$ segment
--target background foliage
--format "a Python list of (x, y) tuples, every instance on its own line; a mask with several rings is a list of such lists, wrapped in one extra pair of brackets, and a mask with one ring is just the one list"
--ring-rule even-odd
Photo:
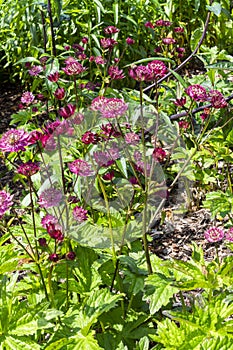
[[(157, 45), (158, 39), (150, 28), (145, 28), (144, 23), (149, 21), (153, 23), (159, 19), (169, 20), (176, 26), (184, 26), (185, 32), (183, 44), (187, 53), (194, 49), (201, 36), (206, 18), (206, 11), (209, 1), (204, 0), (186, 1), (186, 10), (183, 9), (183, 2), (179, 0), (160, 1), (154, 0), (118, 1), (110, 2), (111, 1), (87, 0), (78, 2), (73, 0), (52, 0), (51, 2), (57, 47), (61, 49), (66, 44), (79, 43), (82, 37), (86, 36), (90, 39), (88, 44), (90, 53), (96, 55), (100, 54), (100, 46), (99, 41), (103, 34), (101, 30), (104, 26), (115, 25), (120, 29), (120, 43), (116, 49), (120, 55), (125, 38), (131, 35), (136, 42), (135, 48), (129, 48), (124, 57), (124, 64), (128, 64), (152, 54), (154, 49)], [(43, 27), (46, 31), (47, 51), (51, 49), (51, 35), (49, 30), (48, 1), (18, 0), (13, 2), (9, 0), (1, 0), (0, 5), (0, 45), (1, 71), (11, 75), (11, 78), (22, 75), (20, 71), (21, 66), (16, 64), (20, 59), (30, 56), (39, 57), (44, 51)], [(214, 2), (210, 8), (216, 14), (212, 16), (205, 45), (208, 49), (214, 46), (220, 51), (225, 49), (229, 54), (233, 54), (232, 43), (232, 1), (223, 0), (219, 2)]]

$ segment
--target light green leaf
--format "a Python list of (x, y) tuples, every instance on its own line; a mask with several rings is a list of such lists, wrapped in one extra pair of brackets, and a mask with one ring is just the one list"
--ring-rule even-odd
[(141, 338), (139, 342), (136, 346), (135, 350), (148, 350), (149, 348), (149, 341), (148, 337), (144, 336), (146, 337)]
[(207, 5), (206, 7), (209, 11), (213, 12), (216, 16), (219, 16), (221, 14), (222, 8), (220, 3), (218, 2), (213, 2), (211, 6)]
[(149, 62), (154, 60), (158, 60), (167, 62), (174, 63), (174, 61), (168, 58), (160, 57), (151, 57), (147, 58), (141, 59), (140, 60), (133, 62), (125, 66), (124, 67), (124, 68), (138, 64)]
[(173, 70), (169, 69), (169, 70), (181, 84), (184, 88), (187, 88), (188, 84), (188, 82), (187, 84), (183, 78), (182, 78), (180, 74), (179, 74)]
[(98, 345), (98, 343), (94, 337), (93, 334), (90, 333), (86, 336), (84, 336), (80, 333), (74, 337), (74, 347), (71, 349), (76, 350), (99, 350), (104, 349)]
[(39, 350), (40, 348), (40, 346), (29, 338), (23, 337), (18, 337), (20, 338), (9, 336), (7, 336), (5, 340), (2, 345), (3, 345), (3, 349), (10, 350)]
[(162, 274), (158, 273), (148, 276), (145, 282), (145, 294), (143, 298), (144, 300), (148, 300), (149, 302), (150, 313), (153, 314), (158, 311), (161, 307), (167, 305), (173, 295), (179, 291), (179, 289), (171, 285), (174, 283), (174, 280), (169, 278)]
[(34, 57), (25, 57), (27, 58), (23, 58), (17, 61), (14, 65), (18, 65), (20, 63), (34, 62), (35, 63), (40, 64), (40, 61)]
[(126, 161), (124, 157), (119, 158), (121, 159), (116, 160), (116, 163), (118, 167), (125, 177), (127, 178), (128, 175), (127, 170), (127, 165)]

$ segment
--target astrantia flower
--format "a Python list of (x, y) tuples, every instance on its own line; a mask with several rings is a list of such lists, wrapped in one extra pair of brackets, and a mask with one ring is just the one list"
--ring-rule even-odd
[(59, 259), (59, 255), (57, 253), (53, 253), (49, 255), (49, 260), (53, 262), (57, 262)]
[(57, 148), (57, 143), (55, 139), (52, 135), (43, 135), (41, 139), (42, 146), (43, 146), (46, 151), (51, 152), (56, 150)]
[(85, 69), (78, 61), (74, 60), (72, 61), (68, 63), (67, 63), (65, 68), (62, 68), (63, 71), (68, 75), (77, 75), (82, 73)]
[(184, 28), (180, 27), (175, 27), (174, 30), (174, 32), (179, 33), (183, 33), (184, 32)]
[(152, 156), (153, 158), (159, 162), (160, 162), (164, 161), (166, 157), (166, 153), (164, 149), (163, 151), (163, 148), (159, 147), (156, 147), (153, 151)]
[(122, 79), (126, 77), (125, 76), (122, 69), (121, 71), (118, 67), (119, 66), (110, 66), (108, 70), (108, 73), (111, 78), (111, 79), (116, 80)]
[(54, 93), (54, 97), (59, 100), (62, 100), (65, 96), (65, 89), (63, 88), (57, 88)]
[(60, 76), (58, 71), (57, 71), (53, 73), (52, 73), (47, 76), (47, 79), (52, 82), (57, 82), (59, 80), (59, 76)]
[(176, 40), (170, 37), (166, 37), (168, 38), (163, 38), (162, 41), (165, 45), (175, 44), (176, 42)]
[(121, 99), (115, 98), (106, 98), (106, 100), (105, 102), (100, 109), (100, 111), (103, 117), (106, 118), (113, 118), (122, 116), (127, 110), (128, 109), (128, 105)]
[(109, 155), (111, 160), (118, 160), (116, 159), (120, 158), (120, 151), (118, 147), (116, 142), (112, 142), (111, 147), (107, 148), (107, 150), (105, 151), (107, 151)]
[(97, 97), (92, 100), (90, 109), (93, 111), (99, 111), (102, 107), (103, 106), (104, 106), (107, 100), (108, 99), (102, 96), (99, 96)]
[(31, 76), (36, 76), (43, 71), (43, 68), (40, 66), (32, 66), (29, 71), (28, 71)]
[(88, 83), (83, 83), (79, 84), (79, 88), (83, 90), (84, 89), (85, 89), (89, 90), (94, 91), (96, 87), (96, 86), (97, 85), (92, 82), (86, 82)]
[(104, 29), (104, 33), (107, 34), (112, 34), (120, 32), (118, 31), (120, 30), (116, 27), (114, 26), (109, 26), (105, 28)]
[(73, 218), (77, 221), (81, 223), (82, 222), (87, 220), (87, 213), (89, 212), (81, 207), (77, 206), (75, 208), (74, 206), (73, 213)]
[(87, 162), (81, 159), (77, 159), (71, 163), (68, 163), (68, 166), (71, 172), (76, 174), (80, 176), (92, 176), (94, 173), (92, 169), (90, 164)]
[(58, 223), (58, 219), (54, 216), (49, 214), (46, 214), (42, 219), (41, 221), (42, 227), (46, 229), (48, 225), (55, 224), (56, 224)]
[(21, 102), (24, 104), (28, 105), (32, 103), (34, 101), (35, 97), (31, 92), (27, 91), (23, 93), (21, 97)]
[(172, 23), (169, 21), (167, 21), (160, 19), (156, 21), (155, 24), (157, 26), (163, 26), (167, 27), (171, 26)]
[(231, 227), (226, 231), (225, 235), (225, 239), (228, 241), (233, 242), (233, 227)]
[(211, 227), (205, 231), (204, 236), (207, 241), (211, 243), (220, 241), (222, 240), (224, 236), (224, 232), (221, 228), (215, 227)]
[(155, 79), (157, 79), (161, 78), (166, 74), (167, 68), (165, 64), (161, 61), (157, 60), (154, 60), (148, 63), (148, 67), (152, 72), (154, 76)]
[(42, 65), (42, 66), (46, 66), (45, 65), (49, 58), (48, 56), (43, 56), (39, 58), (39, 60)]
[(153, 72), (150, 70), (148, 66), (145, 66), (141, 65), (134, 68), (131, 68), (129, 72), (129, 76), (135, 80), (140, 81), (149, 81), (153, 80), (154, 76), (153, 77)]
[(39, 142), (42, 136), (42, 133), (41, 132), (37, 130), (34, 130), (30, 132), (28, 136), (28, 145), (30, 145), (35, 144), (38, 140)]
[(136, 170), (143, 174), (145, 174), (145, 169), (146, 171), (146, 176), (149, 176), (151, 171), (151, 165), (148, 163), (146, 163), (146, 170), (145, 167), (145, 162), (141, 161), (139, 161), (135, 164), (137, 165), (134, 165), (135, 169)]
[(147, 22), (143, 25), (148, 28), (152, 28), (153, 30), (154, 26), (151, 22), (147, 21), (149, 22)]
[(81, 41), (82, 41), (83, 44), (87, 44), (88, 42), (88, 37), (83, 37)]
[(77, 113), (71, 118), (73, 119), (70, 119), (72, 122), (73, 123), (76, 125), (80, 125), (84, 119), (84, 115), (81, 113)]
[(72, 104), (68, 104), (67, 106), (60, 108), (58, 112), (60, 116), (61, 116), (66, 119), (70, 117), (74, 114), (76, 107), (76, 106)]
[(34, 162), (29, 161), (25, 163), (20, 165), (17, 170), (18, 173), (23, 175), (29, 177), (37, 173), (40, 169), (39, 163), (35, 162)]
[(110, 171), (104, 174), (102, 177), (105, 181), (110, 181), (114, 178), (115, 174), (113, 170), (111, 171)]
[(212, 106), (217, 109), (222, 108), (224, 108), (228, 106), (227, 102), (221, 92), (217, 90), (210, 90), (208, 94), (208, 99), (211, 103)]
[(66, 258), (67, 260), (71, 260), (71, 261), (75, 259), (76, 255), (75, 252), (71, 251), (67, 253), (66, 254)]
[(96, 56), (94, 59), (95, 63), (98, 64), (102, 65), (106, 63), (106, 60), (101, 56)]
[(47, 242), (46, 238), (39, 238), (38, 241), (40, 247), (46, 247), (47, 246)]
[(56, 128), (54, 131), (53, 135), (56, 136), (61, 135), (65, 135), (72, 136), (74, 133), (74, 128), (72, 126), (72, 122), (71, 124), (70, 119), (66, 120), (64, 120), (60, 122), (60, 123)]
[(107, 167), (113, 164), (114, 162), (114, 160), (112, 160), (111, 156), (108, 152), (104, 151), (96, 151), (92, 153), (94, 154), (93, 155), (94, 159), (98, 165), (99, 166)]
[(10, 130), (3, 134), (1, 139), (0, 140), (0, 149), (4, 152), (12, 152), (25, 151), (25, 147), (29, 144), (28, 138), (29, 140), (29, 134), (24, 131), (23, 129), (10, 129)]
[(186, 120), (182, 120), (178, 122), (179, 128), (185, 130), (189, 128), (189, 122), (185, 121)]
[(63, 233), (62, 232), (62, 227), (60, 225), (56, 224), (48, 224), (46, 227), (48, 233), (50, 237), (58, 241), (63, 241), (64, 237)]
[(127, 45), (133, 45), (135, 42), (135, 40), (129, 37), (125, 39), (127, 40), (126, 41)]
[(100, 45), (105, 49), (112, 49), (116, 44), (117, 46), (118, 42), (111, 38), (103, 38), (101, 39), (100, 40)]
[(131, 132), (130, 133), (126, 133), (125, 136), (125, 141), (127, 144), (136, 145), (138, 144), (140, 139), (139, 135), (135, 134), (137, 133)]
[(52, 187), (47, 189), (42, 192), (39, 198), (38, 205), (39, 203), (40, 207), (46, 208), (55, 207), (59, 206), (63, 199), (63, 195), (61, 190)]
[(11, 195), (4, 190), (0, 191), (0, 219), (2, 218), (4, 214), (8, 211), (13, 204), (12, 197), (13, 199), (13, 195)]
[(186, 97), (180, 97), (182, 98), (178, 98), (174, 101), (172, 102), (177, 106), (183, 107), (185, 105), (186, 101)]
[(90, 131), (85, 132), (82, 136), (81, 139), (81, 140), (83, 143), (88, 145), (89, 144), (97, 144), (99, 140), (99, 138), (97, 134)]
[(107, 138), (108, 139), (112, 137), (117, 137), (121, 136), (121, 134), (115, 127), (115, 126), (110, 123), (106, 123), (108, 124), (103, 124), (101, 127), (101, 128), (103, 132), (104, 138)]
[[(73, 49), (78, 51), (79, 52), (83, 52), (85, 50), (83, 46), (79, 44), (76, 43), (72, 45), (72, 47)], [(67, 64), (68, 60), (73, 59), (74, 61), (76, 60), (72, 58), (74, 57), (69, 57), (69, 58), (65, 60), (65, 64), (66, 62)]]
[(190, 96), (193, 100), (203, 102), (207, 100), (207, 93), (205, 88), (198, 84), (193, 84), (195, 85), (191, 85), (185, 90), (188, 96)]

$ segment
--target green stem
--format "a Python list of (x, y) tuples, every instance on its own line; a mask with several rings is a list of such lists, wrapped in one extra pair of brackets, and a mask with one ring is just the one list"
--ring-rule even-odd
[(112, 252), (113, 256), (114, 266), (116, 266), (117, 258), (114, 244), (114, 240), (112, 226), (111, 216), (109, 204), (106, 192), (100, 176), (97, 173), (97, 178), (103, 195), (106, 208), (107, 212), (109, 225), (110, 233), (110, 237), (112, 248)]
[(145, 128), (144, 124), (145, 120), (144, 121), (143, 106), (143, 93), (142, 84), (140, 84), (140, 108), (141, 114), (140, 112), (141, 124), (141, 134), (143, 149), (143, 154), (144, 170), (145, 188), (145, 192), (144, 207), (142, 215), (142, 221), (143, 219), (142, 226), (142, 231), (143, 229), (142, 235), (142, 239), (146, 258), (148, 273), (151, 274), (153, 273), (150, 257), (148, 245), (147, 234), (147, 200), (148, 188), (147, 167), (146, 157), (145, 138)]
[(35, 218), (34, 205), (32, 193), (32, 186), (31, 177), (28, 178), (29, 182), (29, 189), (31, 205), (32, 216), (33, 228), (34, 239), (35, 247), (35, 257), (36, 263), (38, 263), (39, 257), (37, 241), (37, 234)]
[(49, 270), (48, 279), (49, 294), (50, 296), (51, 302), (51, 306), (55, 308), (54, 294), (52, 284), (52, 274), (54, 266), (53, 264), (52, 264)]

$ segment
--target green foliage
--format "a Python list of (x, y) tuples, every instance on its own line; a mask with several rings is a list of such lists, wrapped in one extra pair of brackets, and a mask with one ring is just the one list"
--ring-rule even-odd
[[(187, 11), (183, 11), (182, 2), (173, 0), (165, 1), (95, 1), (52, 0), (52, 21), (49, 17), (47, 1), (38, 2), (17, 0), (13, 3), (8, 0), (0, 2), (1, 24), (1, 61), (5, 68), (13, 68), (13, 77), (18, 75), (36, 97), (32, 104), (25, 103), (24, 109), (12, 115), (11, 124), (29, 132), (37, 130), (39, 141), (28, 145), (26, 150), (0, 154), (10, 171), (15, 171), (14, 184), (23, 183), (22, 195), (9, 215), (1, 215), (0, 262), (0, 349), (83, 350), (107, 350), (192, 349), (199, 350), (232, 349), (232, 278), (233, 255), (220, 259), (217, 254), (213, 261), (205, 261), (203, 249), (194, 244), (191, 258), (187, 261), (173, 259), (164, 261), (151, 253), (148, 243), (149, 231), (174, 188), (186, 181), (204, 192), (206, 198), (201, 204), (211, 212), (213, 217), (229, 218), (226, 227), (231, 226), (233, 201), (231, 176), (233, 134), (232, 129), (231, 102), (225, 106), (210, 106), (211, 90), (224, 93), (221, 101), (232, 92), (229, 76), (232, 69), (231, 31), (232, 19), (228, 2), (187, 1)], [(207, 10), (212, 14), (205, 43), (198, 55), (208, 72), (188, 78), (175, 69), (180, 61), (175, 48), (185, 46), (188, 53), (196, 47), (203, 33)], [(172, 78), (155, 84), (150, 92), (143, 90), (152, 78), (130, 79), (127, 71), (137, 65), (145, 65), (154, 60), (164, 62)], [(99, 96), (120, 100), (128, 109), (127, 114), (105, 120), (100, 112), (89, 109), (92, 99)], [(120, 30), (112, 36), (119, 43), (109, 50), (102, 47), (100, 42), (105, 36), (103, 29), (111, 25), (117, 26)], [(62, 200), (58, 203), (44, 203), (39, 199), (43, 191), (51, 187), (62, 189)], [(80, 60), (85, 68), (81, 74), (71, 75), (64, 73), (64, 62), (68, 57)], [(69, 165), (76, 159), (88, 161), (95, 171), (85, 176), (70, 170)], [(40, 161), (40, 172), (35, 174), (18, 174), (19, 164), (28, 161)], [(188, 95), (186, 88), (197, 84), (205, 87), (208, 96), (204, 101)], [(180, 26), (185, 27), (184, 33), (176, 36), (176, 47), (163, 45), (162, 38), (176, 35), (172, 28)], [(124, 69), (125, 80), (111, 79), (108, 69), (110, 65)], [(43, 69), (33, 78), (21, 69), (25, 64), (42, 65)], [(95, 156), (99, 150), (119, 153), (116, 158), (97, 162)], [(161, 18), (172, 22), (171, 26), (144, 26), (149, 20), (152, 24)], [(61, 107), (65, 108), (75, 103), (73, 115), (60, 118)], [(133, 131), (140, 141), (134, 144), (126, 141), (126, 135)], [(46, 214), (54, 215), (55, 223), (44, 224), (42, 220)], [(100, 56), (107, 61), (103, 64), (95, 64), (90, 56)], [(81, 44), (88, 57), (81, 59), (76, 47)], [(81, 206), (83, 218), (75, 218), (74, 211), (77, 206)], [(56, 97), (57, 88), (64, 88), (66, 94), (61, 99)], [(95, 140), (87, 143), (83, 136), (92, 132)], [(135, 41), (135, 45), (126, 45), (125, 40), (130, 35)], [(58, 81), (51, 81), (51, 75), (57, 71), (60, 75)], [(177, 99), (186, 96), (185, 106), (180, 106)], [(113, 129), (108, 136), (105, 130), (110, 121)], [(57, 122), (61, 122), (58, 128), (52, 124), (46, 129), (47, 122)], [(98, 85), (89, 90), (85, 84), (90, 82)], [(18, 140), (13, 137), (9, 141), (11, 146)], [(154, 53), (155, 46), (160, 46), (161, 52)], [(183, 111), (184, 119), (180, 120), (179, 111)], [(81, 42), (84, 36), (88, 38), (88, 43)], [(43, 92), (43, 100), (35, 95)], [(184, 121), (187, 125), (183, 128), (179, 121)], [(159, 149), (160, 157), (155, 154)]]

